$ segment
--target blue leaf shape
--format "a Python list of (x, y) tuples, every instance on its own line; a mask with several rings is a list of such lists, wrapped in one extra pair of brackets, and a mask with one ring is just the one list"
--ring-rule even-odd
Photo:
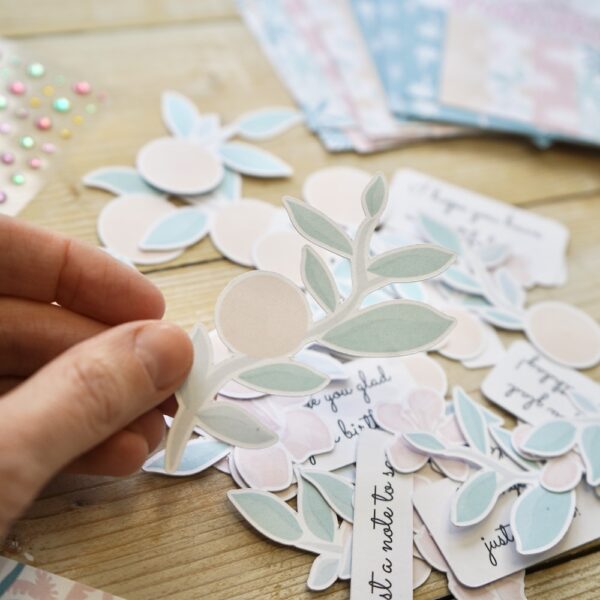
[(478, 308), (478, 313), (484, 320), (497, 327), (508, 330), (515, 331), (519, 331), (523, 330), (524, 326), (523, 320), (518, 316), (498, 308), (488, 308), (484, 307), (482, 308)]
[(425, 301), (425, 294), (423, 286), (420, 282), (414, 282), (410, 283), (395, 283), (391, 284), (392, 289), (394, 289), (397, 294), (404, 299), (416, 301)]
[(478, 295), (484, 293), (480, 285), (474, 277), (457, 267), (449, 267), (441, 276), (442, 280), (448, 285), (457, 290), (470, 294), (476, 294)]
[(231, 169), (225, 168), (224, 171), (224, 176), (220, 184), (213, 192), (213, 194), (217, 194), (227, 200), (234, 201), (241, 198), (241, 188), (242, 184), (240, 175)]
[(199, 114), (195, 105), (187, 97), (177, 92), (171, 91), (167, 91), (162, 94), (161, 101), (161, 108), (162, 116), (166, 126), (173, 135), (177, 137), (187, 137), (193, 134), (199, 117)]
[(139, 244), (140, 250), (153, 251), (161, 251), (181, 249), (196, 243), (204, 237), (209, 231), (209, 214), (202, 209), (189, 207), (178, 209), (162, 217), (150, 227)]
[(308, 481), (300, 477), (298, 480), (298, 512), (302, 517), (309, 531), (318, 538), (327, 542), (333, 542), (338, 525), (338, 521), (334, 512), (316, 488)]
[(462, 243), (457, 233), (440, 221), (422, 213), (419, 217), (419, 224), (429, 241), (449, 249), (458, 255), (462, 255)]
[(411, 446), (420, 451), (426, 453), (432, 452), (436, 453), (445, 450), (445, 446), (437, 437), (432, 434), (424, 432), (412, 432), (403, 434), (405, 439), (408, 441)]
[(118, 195), (129, 194), (142, 194), (163, 195), (162, 193), (145, 182), (136, 169), (130, 167), (116, 166), (109, 166), (92, 171), (84, 176), (83, 181), (86, 186), (102, 189)]
[(485, 455), (489, 454), (489, 442), (486, 419), (477, 405), (460, 387), (456, 387), (453, 392), (455, 412), (462, 432), (471, 447)]
[(226, 166), (245, 175), (268, 178), (283, 177), (288, 177), (293, 173), (292, 168), (286, 163), (274, 155), (255, 146), (239, 142), (227, 142), (220, 146), (219, 153)]
[(584, 461), (586, 473), (586, 479), (589, 485), (593, 487), (600, 485), (600, 425), (589, 425), (582, 430), (579, 447)]
[(279, 134), (285, 131), (294, 125), (300, 122), (303, 118), (301, 113), (294, 109), (286, 107), (271, 107), (243, 114), (237, 121), (234, 127), (239, 135), (247, 139), (254, 141), (264, 140)]
[(577, 430), (574, 424), (564, 419), (555, 419), (537, 426), (532, 430), (524, 442), (521, 446), (522, 451), (535, 456), (548, 457), (555, 457), (564, 454), (570, 450), (575, 443)]
[(468, 526), (479, 522), (485, 518), (492, 510), (496, 502), (498, 496), (497, 481), (497, 476), (495, 472), (490, 470), (480, 470), (461, 486), (453, 501), (452, 510), (452, 522), (458, 526)]
[(195, 474), (204, 470), (217, 462), (231, 451), (231, 446), (220, 441), (203, 438), (198, 438), (191, 441), (187, 444), (181, 461), (176, 471), (172, 472), (166, 472), (164, 459), (165, 457), (165, 450), (160, 451), (148, 459), (141, 469), (147, 472), (152, 472), (174, 476), (186, 476)]
[(517, 551), (521, 554), (535, 554), (543, 552), (553, 547), (564, 537), (574, 517), (575, 503), (575, 492), (555, 493), (536, 485), (523, 493), (513, 505), (510, 522), (513, 535), (515, 539)]

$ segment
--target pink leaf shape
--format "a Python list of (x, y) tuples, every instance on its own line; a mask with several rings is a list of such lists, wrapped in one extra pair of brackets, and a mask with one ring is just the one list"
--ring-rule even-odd
[(416, 471), (423, 467), (429, 459), (428, 455), (419, 453), (412, 450), (406, 442), (398, 436), (387, 449), (387, 457), (394, 468), (398, 471), (404, 473), (411, 473)]
[(573, 452), (570, 452), (560, 457), (548, 460), (542, 470), (540, 481), (541, 485), (549, 491), (558, 493), (570, 491), (576, 487), (581, 479), (583, 471), (583, 466), (578, 455)]
[(292, 482), (293, 473), (290, 458), (284, 447), (280, 444), (276, 444), (270, 447), (262, 449), (245, 449), (236, 447), (233, 452), (235, 464), (240, 474), (249, 487), (266, 491), (280, 491), (289, 487)]
[(455, 416), (450, 414), (442, 423), (435, 431), (435, 432), (442, 440), (451, 444), (464, 444), (466, 441), (459, 427)]
[(465, 481), (469, 473), (469, 466), (463, 461), (441, 457), (433, 457), (432, 460), (439, 468), (443, 472), (445, 476), (455, 481)]
[(449, 567), (435, 542), (426, 528), (424, 528), (416, 534), (414, 538), (414, 543), (424, 560), (435, 569), (442, 572), (447, 572)]
[(445, 403), (444, 398), (432, 389), (424, 388), (417, 388), (409, 392), (406, 401), (410, 415), (417, 425), (417, 430), (424, 431), (433, 432), (440, 423), (444, 415)]
[(280, 435), (280, 440), (296, 463), (302, 463), (313, 455), (331, 451), (335, 447), (333, 436), (328, 427), (318, 415), (308, 409), (300, 408), (288, 411), (285, 415), (285, 425), (283, 431)]

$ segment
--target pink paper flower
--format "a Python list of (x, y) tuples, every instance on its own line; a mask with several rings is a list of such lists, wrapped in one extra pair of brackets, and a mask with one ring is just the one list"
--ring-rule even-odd
[(377, 422), (382, 428), (394, 434), (397, 438), (388, 449), (387, 454), (389, 461), (398, 472), (408, 473), (419, 471), (430, 459), (447, 477), (461, 482), (467, 477), (469, 470), (467, 464), (461, 461), (438, 457), (433, 457), (415, 450), (403, 439), (403, 433), (424, 432), (433, 434), (446, 444), (464, 444), (465, 441), (459, 429), (454, 416), (445, 414), (445, 401), (439, 393), (424, 387), (411, 390), (403, 403), (379, 403), (375, 408), (374, 415)]

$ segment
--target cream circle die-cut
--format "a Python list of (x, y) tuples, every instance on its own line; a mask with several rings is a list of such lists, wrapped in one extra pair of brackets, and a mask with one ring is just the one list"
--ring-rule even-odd
[(371, 175), (366, 171), (354, 167), (342, 166), (336, 166), (317, 170), (307, 177), (303, 186), (303, 197), (306, 202), (324, 213), (333, 220), (345, 226), (354, 227), (360, 224), (365, 217), (362, 205), (362, 194), (371, 179)]
[(275, 273), (263, 271), (252, 271), (236, 278), (227, 285), (218, 298), (215, 310), (215, 323), (220, 338), (232, 350), (246, 355), (250, 357), (263, 359), (281, 357), (286, 359), (294, 354), (300, 349), (309, 329), (311, 322), (310, 310), (303, 292), (289, 280)]
[(165, 137), (153, 140), (142, 147), (137, 154), (136, 165), (139, 172), (146, 181), (153, 186), (169, 193), (183, 195), (192, 195), (205, 193), (216, 188), (224, 176), (224, 169), (221, 160), (213, 153), (199, 144), (180, 138)]
[(525, 333), (534, 346), (550, 359), (560, 364), (577, 369), (591, 368), (600, 361), (600, 327), (596, 321), (586, 313), (571, 305), (561, 302), (549, 301), (535, 304), (525, 312)]
[(162, 197), (142, 194), (127, 194), (118, 197), (106, 204), (98, 217), (97, 226), (98, 235), (102, 243), (113, 253), (126, 257), (134, 263), (143, 265), (158, 264), (175, 259), (182, 253), (183, 249), (168, 251), (144, 251), (139, 249), (138, 245), (153, 224), (159, 219), (176, 210), (174, 206)]
[(278, 212), (276, 207), (266, 202), (256, 199), (246, 198), (223, 207), (216, 212), (211, 228), (210, 236), (215, 246), (226, 258), (243, 266), (254, 266), (252, 252), (255, 242), (266, 234)]
[(456, 320), (456, 325), (449, 334), (436, 349), (440, 354), (448, 358), (456, 360), (466, 360), (474, 358), (479, 355), (484, 351), (487, 340), (487, 335), (483, 325), (479, 319), (466, 310), (452, 307), (446, 307), (441, 310)]

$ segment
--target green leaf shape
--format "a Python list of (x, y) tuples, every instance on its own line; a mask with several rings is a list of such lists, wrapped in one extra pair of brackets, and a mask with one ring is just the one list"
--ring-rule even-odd
[(418, 220), (420, 226), (428, 239), (433, 243), (437, 244), (446, 248), (458, 255), (462, 255), (462, 244), (460, 238), (456, 232), (440, 221), (424, 214), (420, 214)]
[(422, 303), (400, 300), (396, 300), (375, 305), (360, 311), (357, 315), (334, 327), (322, 336), (321, 343), (332, 349), (356, 356), (398, 356), (413, 353), (430, 348), (438, 342), (452, 329), (455, 320)]
[(192, 134), (196, 125), (199, 115), (196, 107), (193, 102), (183, 95), (177, 92), (171, 91), (167, 91), (162, 94), (161, 101), (161, 110), (163, 119), (168, 129), (174, 136), (181, 137), (187, 137)]
[(197, 438), (189, 442), (186, 446), (181, 460), (176, 471), (172, 472), (167, 472), (165, 468), (165, 450), (161, 450), (148, 459), (144, 464), (142, 469), (147, 472), (152, 472), (174, 476), (189, 476), (203, 471), (217, 462), (231, 451), (231, 446), (220, 441), (203, 438)]
[(203, 407), (197, 412), (198, 426), (212, 436), (228, 444), (245, 448), (263, 448), (271, 446), (279, 440), (277, 434), (263, 425), (259, 420), (232, 402), (220, 401)]
[(291, 221), (300, 234), (308, 240), (334, 253), (347, 258), (352, 257), (352, 242), (343, 230), (322, 212), (297, 199), (287, 196), (283, 201)]
[(370, 272), (387, 278), (396, 282), (414, 282), (433, 277), (444, 271), (455, 260), (455, 255), (447, 250), (438, 246), (422, 244), (391, 250), (376, 257), (367, 269)]
[(302, 478), (314, 486), (332, 509), (344, 520), (353, 523), (354, 511), (353, 501), (354, 497), (354, 487), (351, 483), (336, 475), (324, 471), (310, 470), (304, 470), (300, 472)]
[(334, 555), (324, 554), (319, 556), (313, 561), (307, 581), (307, 587), (313, 591), (322, 591), (333, 585), (337, 579), (340, 571), (341, 564), (341, 557)]
[(339, 299), (339, 292), (332, 274), (323, 261), (313, 249), (309, 245), (303, 247), (301, 270), (302, 279), (306, 288), (324, 310), (328, 312), (333, 312), (337, 306)]
[(338, 522), (335, 514), (314, 485), (307, 480), (300, 477), (298, 481), (298, 512), (301, 516), (309, 531), (318, 538), (327, 542), (333, 542), (337, 528)]
[(459, 387), (455, 387), (453, 393), (454, 407), (460, 428), (469, 445), (484, 455), (488, 455), (490, 450), (489, 440), (487, 430), (487, 423), (482, 411), (476, 403)]
[(446, 449), (445, 445), (434, 435), (426, 432), (412, 432), (410, 433), (404, 433), (403, 436), (407, 442), (417, 450), (424, 453), (440, 453)]
[(538, 485), (536, 485), (525, 491), (513, 504), (510, 522), (512, 532), (515, 538), (516, 548), (520, 554), (535, 554), (546, 551), (556, 545), (564, 537), (574, 517), (575, 503), (575, 491), (560, 493), (551, 492)]
[(130, 167), (118, 166), (109, 166), (92, 171), (84, 176), (83, 181), (86, 186), (98, 188), (118, 195), (131, 194), (149, 194), (154, 196), (163, 194), (145, 182), (136, 169)]
[(288, 545), (292, 545), (303, 537), (303, 531), (297, 515), (288, 505), (273, 494), (256, 490), (233, 490), (228, 492), (228, 496), (233, 505), (249, 523), (262, 534), (276, 542)]
[(467, 480), (461, 487), (454, 498), (452, 508), (452, 522), (458, 526), (467, 526), (480, 522), (490, 513), (494, 506), (498, 497), (497, 484), (497, 476), (495, 472), (490, 470), (480, 470)]
[(521, 446), (521, 449), (528, 454), (543, 457), (554, 457), (562, 455), (569, 451), (575, 445), (577, 430), (575, 425), (564, 419), (553, 419), (535, 427), (532, 430)]
[(365, 189), (362, 196), (362, 205), (366, 216), (371, 217), (379, 216), (385, 208), (387, 201), (387, 188), (384, 176), (380, 173), (377, 173), (371, 180)]
[(593, 487), (600, 485), (600, 425), (587, 425), (582, 431), (579, 446), (585, 466), (586, 475), (586, 479), (589, 485)]
[(302, 363), (290, 360), (286, 362), (272, 363), (250, 369), (239, 374), (235, 379), (257, 390), (269, 393), (292, 395), (307, 395), (323, 389), (329, 382), (329, 377)]
[(512, 443), (512, 436), (511, 432), (498, 425), (488, 425), (488, 429), (491, 435), (496, 442), (503, 453), (505, 454), (518, 465), (527, 470), (538, 470), (541, 465), (524, 457), (516, 451)]

